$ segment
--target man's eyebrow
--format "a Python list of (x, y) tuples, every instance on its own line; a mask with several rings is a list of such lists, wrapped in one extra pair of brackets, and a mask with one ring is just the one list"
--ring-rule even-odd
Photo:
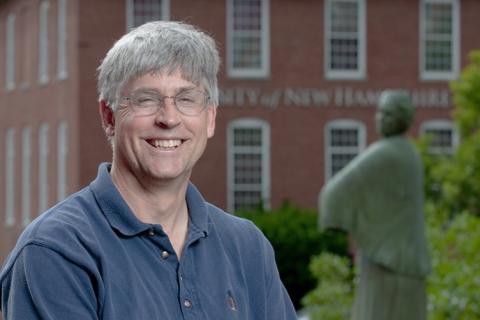
[(185, 86), (177, 88), (175, 91), (177, 93), (183, 92), (185, 91), (189, 91), (197, 89), (200, 89), (197, 86), (193, 85), (188, 85), (190, 86)]
[[(154, 93), (163, 94), (158, 88), (154, 87), (140, 87), (133, 91), (136, 92), (150, 92)], [(176, 94), (187, 91), (198, 89), (198, 87), (194, 85), (186, 85), (188, 86), (183, 86), (176, 88), (174, 88), (174, 94)]]

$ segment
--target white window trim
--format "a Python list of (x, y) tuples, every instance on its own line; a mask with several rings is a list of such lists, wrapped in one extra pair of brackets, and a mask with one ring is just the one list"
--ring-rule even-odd
[(57, 201), (61, 201), (66, 197), (67, 193), (67, 168), (69, 148), (68, 141), (68, 125), (66, 121), (62, 121), (58, 123), (57, 132)]
[[(420, 34), (419, 38), (420, 44), (419, 46), (420, 50), (419, 58), (420, 72), (420, 79), (426, 81), (445, 81), (457, 79), (459, 75), (460, 66), (459, 62), (460, 58), (460, 2), (457, 0), (420, 0)], [(441, 3), (452, 4), (452, 10), (453, 8), (452, 17), (453, 17), (452, 24), (453, 31), (452, 32), (452, 71), (438, 72), (426, 71), (424, 67), (425, 65), (425, 18), (424, 20), (425, 12), (425, 7), (427, 3)]]
[(48, 75), (49, 68), (48, 64), (49, 58), (49, 49), (48, 51), (49, 43), (48, 35), (49, 33), (49, 9), (50, 5), (48, 0), (42, 0), (40, 4), (39, 15), (39, 47), (38, 78), (39, 84), (43, 85), (48, 83), (49, 79), (49, 73)]
[(25, 227), (31, 220), (31, 132), (29, 127), (23, 128), (22, 137), (22, 223)]
[(57, 56), (57, 79), (62, 80), (67, 79), (68, 75), (68, 66), (67, 68), (68, 59), (67, 52), (68, 54), (67, 45), (68, 44), (67, 37), (68, 33), (67, 14), (67, 7), (68, 3), (67, 0), (58, 0), (58, 13), (57, 36)]
[(49, 200), (48, 202), (49, 190), (48, 176), (49, 150), (49, 127), (48, 123), (43, 123), (39, 129), (39, 146), (38, 150), (39, 154), (38, 171), (38, 186), (39, 208), (39, 212), (44, 212), (48, 208)]
[(358, 130), (358, 136), (359, 142), (358, 147), (337, 147), (343, 150), (349, 148), (353, 150), (358, 154), (364, 150), (366, 146), (366, 129), (365, 124), (357, 120), (351, 119), (336, 119), (328, 122), (325, 126), (324, 138), (325, 152), (325, 180), (331, 179), (332, 175), (332, 169), (331, 156), (333, 152), (334, 154), (336, 148), (330, 145), (331, 131), (333, 129), (349, 129), (354, 128)]
[(227, 7), (226, 21), (227, 27), (227, 73), (229, 78), (251, 78), (255, 79), (260, 78), (268, 78), (270, 75), (270, 4), (270, 0), (262, 0), (261, 15), (262, 22), (261, 25), (261, 68), (237, 68), (233, 67), (233, 0), (227, 0)]
[[(423, 122), (420, 126), (420, 131), (422, 135), (426, 133), (427, 130), (444, 129), (448, 129), (452, 131), (452, 145), (450, 149), (446, 154), (452, 154), (460, 142), (460, 138), (457, 127), (453, 121), (445, 119), (432, 119)], [(444, 150), (438, 150), (434, 147), (429, 147), (428, 149), (431, 154), (445, 154)]]
[(6, 134), (6, 146), (6, 150), (5, 183), (5, 224), (8, 228), (15, 224), (15, 185), (16, 180), (15, 169), (15, 128), (8, 128)]
[(16, 65), (15, 56), (15, 24), (16, 18), (15, 14), (12, 13), (7, 16), (6, 22), (6, 50), (5, 54), (6, 60), (5, 59), (6, 64), (5, 69), (5, 88), (8, 92), (15, 89), (15, 70), (16, 72), (15, 63)]
[[(126, 0), (126, 23), (127, 31), (128, 31), (135, 27), (134, 24), (134, 0)], [(161, 5), (162, 15), (161, 20), (165, 20), (166, 21), (170, 19), (170, 0), (161, 0)]]
[[(325, 78), (329, 80), (347, 79), (354, 80), (364, 80), (366, 77), (366, 45), (367, 41), (366, 24), (366, 7), (365, 0), (325, 0), (324, 20), (325, 22), (324, 28), (325, 32), (324, 39), (324, 56)], [(331, 48), (330, 43), (330, 19), (331, 3), (337, 1), (358, 3), (359, 7), (358, 28), (359, 37), (358, 38), (358, 70), (354, 71), (348, 70), (332, 70), (330, 67), (330, 52)]]
[(242, 118), (231, 121), (228, 125), (227, 150), (227, 184), (228, 188), (227, 199), (227, 205), (229, 212), (235, 212), (235, 204), (234, 202), (235, 198), (234, 191), (235, 193), (234, 174), (234, 156), (237, 148), (234, 145), (234, 128), (261, 128), (262, 132), (262, 144), (261, 148), (262, 160), (262, 184), (261, 188), (263, 205), (266, 210), (271, 209), (271, 200), (270, 163), (270, 127), (269, 123), (263, 120), (254, 118)]

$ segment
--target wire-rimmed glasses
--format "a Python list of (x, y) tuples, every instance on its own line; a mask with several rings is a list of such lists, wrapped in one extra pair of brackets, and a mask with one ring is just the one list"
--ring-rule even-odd
[(120, 106), (129, 106), (134, 110), (137, 115), (145, 116), (152, 115), (158, 112), (158, 110), (165, 106), (165, 99), (172, 99), (177, 110), (184, 115), (191, 116), (195, 116), (201, 113), (207, 107), (210, 97), (205, 92), (198, 90), (188, 90), (180, 92), (174, 96), (163, 96), (155, 90), (140, 91), (135, 91), (121, 98)]

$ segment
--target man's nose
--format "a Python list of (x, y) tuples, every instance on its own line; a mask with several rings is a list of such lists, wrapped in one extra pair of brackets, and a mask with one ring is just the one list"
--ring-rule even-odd
[(181, 115), (176, 106), (175, 103), (174, 97), (164, 96), (162, 105), (159, 109), (155, 115), (155, 122), (163, 127), (174, 127), (180, 123), (181, 119)]

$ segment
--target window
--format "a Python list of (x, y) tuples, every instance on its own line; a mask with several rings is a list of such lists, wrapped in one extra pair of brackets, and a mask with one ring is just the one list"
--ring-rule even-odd
[(229, 123), (228, 136), (228, 207), (231, 212), (256, 208), (262, 204), (265, 209), (270, 209), (270, 130), (267, 122), (257, 119), (240, 119)]
[(16, 81), (19, 89), (24, 89), (28, 88), (30, 80), (30, 76), (32, 56), (32, 38), (30, 33), (32, 29), (30, 26), (31, 20), (30, 13), (26, 6), (18, 10), (16, 21), (19, 38), (18, 36), (17, 41), (17, 50), (16, 57), (18, 62), (17, 65), (18, 69)]
[(39, 76), (38, 80), (40, 84), (44, 84), (48, 83), (49, 78), (48, 77), (48, 34), (49, 8), (49, 1), (44, 0), (40, 3), (39, 20), (39, 66), (38, 73), (39, 71)]
[(326, 154), (326, 178), (329, 179), (345, 166), (365, 148), (366, 143), (365, 126), (361, 123), (355, 120), (336, 120), (329, 122), (326, 126), (325, 138)]
[(6, 201), (5, 202), (5, 222), (6, 226), (11, 226), (15, 224), (15, 184), (16, 180), (15, 171), (15, 131), (13, 128), (9, 128), (6, 133), (5, 139), (6, 139), (6, 162), (5, 171), (6, 175), (5, 188), (6, 191), (5, 196)]
[(58, 124), (57, 133), (57, 195), (57, 201), (63, 200), (67, 194), (67, 172), (68, 150), (68, 127), (66, 121), (62, 121)]
[(68, 75), (67, 66), (67, 33), (68, 33), (66, 20), (67, 16), (67, 0), (58, 0), (58, 10), (57, 41), (57, 56), (58, 54), (57, 63), (57, 75), (58, 79), (66, 79)]
[(15, 21), (16, 19), (14, 14), (9, 14), (6, 21), (6, 90), (11, 90), (15, 89), (15, 29)]
[(136, 27), (149, 21), (158, 20), (169, 20), (170, 0), (127, 0), (127, 28), (130, 29)]
[(31, 135), (30, 128), (23, 128), (22, 139), (22, 146), (23, 150), (22, 155), (22, 220), (24, 227), (30, 222), (31, 214)]
[(421, 124), (420, 130), (422, 135), (428, 135), (429, 142), (428, 151), (429, 153), (439, 155), (448, 155), (453, 154), (454, 151), (459, 142), (459, 137), (456, 128), (451, 120), (430, 120), (425, 122)]
[(365, 4), (364, 0), (327, 0), (325, 12), (325, 29), (326, 33), (325, 38), (325, 63), (326, 77), (329, 79), (363, 79), (365, 76), (366, 64), (365, 60), (366, 36), (366, 23)]
[(39, 200), (39, 212), (44, 212), (48, 207), (49, 182), (48, 179), (48, 170), (49, 142), (49, 124), (45, 123), (40, 126), (39, 132), (39, 166), (38, 170), (39, 176), (38, 184)]
[(421, 29), (421, 46), (420, 62), (421, 68), (421, 78), (425, 80), (451, 80), (456, 78), (458, 73), (459, 41), (459, 0), (423, 0), (421, 3), (421, 19), (420, 23)]
[(269, 0), (228, 0), (227, 7), (227, 52), (228, 74), (231, 77), (249, 77), (254, 78), (267, 77), (270, 71), (269, 52)]

